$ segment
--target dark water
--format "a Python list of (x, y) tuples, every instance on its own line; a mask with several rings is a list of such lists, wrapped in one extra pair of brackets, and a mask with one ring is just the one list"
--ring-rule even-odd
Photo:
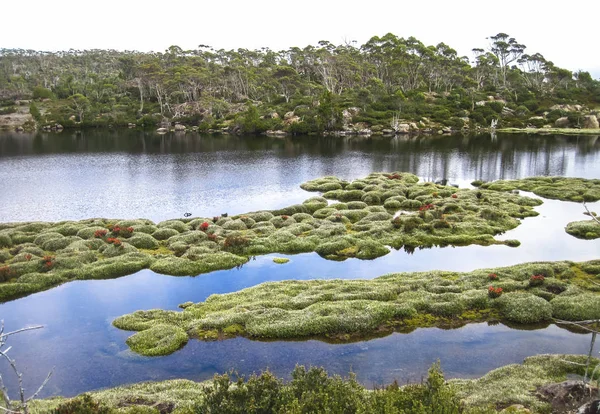
[[(371, 278), (390, 272), (440, 269), (461, 271), (541, 260), (588, 260), (600, 257), (600, 241), (580, 241), (564, 233), (565, 223), (583, 218), (580, 204), (545, 200), (536, 218), (526, 218), (518, 228), (498, 237), (519, 239), (523, 244), (515, 249), (503, 246), (422, 249), (409, 254), (399, 250), (373, 261), (328, 262), (315, 254), (292, 255), (290, 264), (274, 265), (271, 256), (258, 257), (239, 270), (222, 271), (196, 277), (169, 277), (146, 271), (114, 280), (73, 282), (32, 296), (0, 305), (0, 315), (9, 330), (41, 323), (45, 329), (13, 336), (11, 353), (25, 373), (26, 385), (33, 390), (54, 365), (55, 373), (44, 395), (65, 395), (142, 380), (157, 380), (181, 377), (202, 380), (231, 369), (247, 374), (268, 368), (285, 377), (297, 363), (325, 366), (329, 372), (346, 375), (351, 369), (365, 385), (393, 381), (419, 380), (438, 357), (449, 377), (471, 377), (539, 353), (586, 353), (590, 335), (575, 334), (552, 326), (536, 331), (516, 330), (502, 325), (472, 324), (457, 330), (424, 329), (351, 344), (329, 344), (316, 340), (292, 342), (258, 342), (240, 338), (219, 342), (191, 341), (184, 349), (166, 357), (146, 358), (130, 353), (124, 341), (130, 333), (111, 327), (113, 318), (136, 310), (156, 308), (175, 309), (179, 303), (204, 300), (209, 294), (231, 292), (271, 280), (329, 278)], [(348, 179), (364, 176), (373, 171), (409, 171), (429, 180), (444, 177), (465, 186), (474, 179), (516, 178), (535, 175), (560, 175), (600, 178), (600, 144), (595, 137), (535, 137), (518, 135), (405, 139), (290, 138), (284, 139), (145, 134), (133, 131), (0, 136), (0, 221), (79, 219), (93, 217), (142, 217), (157, 220), (179, 217), (186, 211), (205, 216), (280, 207), (304, 200), (311, 195), (299, 189), (299, 183), (322, 175), (337, 175)], [(11, 378), (4, 360), (0, 365), (0, 373)], [(600, 202), (589, 206), (599, 211)]]
[(115, 131), (27, 135), (23, 134), (0, 134), (0, 221), (57, 220), (97, 217), (126, 218), (140, 217), (157, 220), (179, 217), (185, 212), (211, 217), (222, 212), (236, 213), (276, 208), (305, 200), (309, 195), (298, 187), (301, 182), (325, 175), (336, 175), (349, 179), (362, 177), (374, 171), (409, 171), (429, 180), (444, 177), (463, 185), (475, 179), (516, 178), (537, 175), (564, 175), (591, 178), (600, 177), (600, 142), (597, 137), (578, 137), (507, 135), (493, 139), (489, 135), (422, 138), (320, 138), (314, 137), (277, 139), (263, 137), (209, 136), (176, 134), (159, 135), (127, 130)]

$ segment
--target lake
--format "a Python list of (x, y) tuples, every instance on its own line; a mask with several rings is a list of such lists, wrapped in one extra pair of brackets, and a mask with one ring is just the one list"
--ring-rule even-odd
[[(186, 347), (168, 357), (147, 358), (130, 353), (124, 341), (131, 334), (111, 327), (113, 318), (140, 309), (176, 309), (179, 303), (203, 300), (211, 294), (231, 292), (272, 280), (328, 278), (372, 278), (391, 272), (441, 269), (461, 271), (541, 260), (588, 260), (600, 257), (600, 241), (577, 240), (563, 232), (566, 222), (583, 219), (581, 204), (544, 200), (538, 217), (525, 219), (520, 226), (498, 237), (520, 239), (521, 247), (481, 246), (424, 249), (413, 252), (395, 251), (373, 261), (350, 259), (343, 262), (326, 261), (315, 254), (290, 255), (290, 264), (274, 265), (271, 255), (259, 256), (241, 268), (192, 277), (169, 277), (145, 270), (123, 278), (99, 281), (78, 281), (0, 305), (0, 319), (4, 319), (8, 330), (41, 323), (46, 328), (13, 336), (11, 353), (25, 373), (26, 387), (34, 389), (54, 365), (54, 374), (43, 395), (74, 395), (81, 392), (138, 381), (183, 378), (203, 380), (231, 369), (247, 374), (268, 368), (285, 378), (297, 363), (324, 366), (329, 372), (346, 375), (352, 370), (364, 385), (420, 380), (439, 357), (447, 377), (477, 377), (492, 369), (540, 353), (586, 353), (591, 336), (573, 333), (552, 325), (536, 330), (517, 330), (503, 325), (473, 324), (454, 330), (427, 328), (349, 344), (330, 344), (318, 340), (262, 342), (239, 338), (218, 342), (190, 341)], [(41, 220), (50, 221), (96, 217), (165, 219), (182, 217), (185, 212), (209, 217), (226, 212), (234, 214), (295, 204), (313, 195), (298, 188), (302, 182), (329, 174), (348, 179), (363, 177), (374, 171), (409, 171), (429, 181), (444, 178), (465, 188), (474, 179), (488, 180), (543, 175), (555, 175), (600, 178), (600, 142), (597, 137), (490, 135), (407, 138), (363, 138), (305, 137), (278, 139), (264, 137), (208, 136), (193, 134), (158, 134), (129, 130), (0, 135), (0, 222)], [(0, 371), (7, 376), (8, 366), (3, 361)], [(600, 210), (600, 203), (590, 203), (591, 209)]]

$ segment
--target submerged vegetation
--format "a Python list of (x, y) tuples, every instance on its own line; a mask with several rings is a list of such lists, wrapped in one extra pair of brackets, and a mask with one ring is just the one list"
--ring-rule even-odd
[[(581, 263), (563, 262), (544, 262), (523, 264), (504, 268), (478, 270), (466, 273), (438, 271), (390, 274), (371, 280), (324, 280), (269, 282), (233, 293), (212, 295), (203, 302), (182, 304), (183, 311), (168, 311), (160, 310), (140, 311), (117, 318), (112, 324), (121, 329), (139, 331), (127, 341), (137, 341), (138, 337), (151, 338), (155, 336), (164, 342), (169, 333), (165, 331), (159, 335), (155, 333), (167, 327), (178, 327), (176, 333), (206, 340), (227, 338), (240, 335), (258, 339), (280, 339), (318, 337), (345, 341), (396, 330), (407, 331), (426, 326), (461, 326), (472, 321), (493, 320), (521, 324), (548, 322), (553, 318), (570, 321), (600, 319), (600, 287), (596, 281), (600, 276), (600, 260)], [(153, 344), (146, 344), (153, 352), (145, 352), (145, 348), (131, 348), (145, 355), (156, 355)], [(170, 347), (164, 354), (173, 352)], [(172, 339), (182, 344), (186, 342)]]
[[(370, 390), (359, 384), (354, 377), (329, 376), (323, 368), (298, 366), (292, 371), (290, 382), (285, 382), (268, 371), (245, 378), (232, 373), (214, 376), (213, 380), (200, 383), (187, 380), (173, 380), (134, 384), (86, 394), (70, 399), (60, 397), (33, 401), (31, 412), (37, 414), (52, 412), (57, 414), (76, 413), (139, 414), (245, 413), (346, 413), (350, 414), (369, 413), (399, 414), (404, 413), (437, 413), (492, 414), (508, 406), (506, 413), (528, 412), (541, 413), (554, 412), (552, 403), (535, 391), (541, 386), (566, 380), (568, 375), (583, 375), (586, 356), (566, 355), (540, 355), (528, 358), (521, 364), (514, 364), (498, 368), (480, 378), (471, 380), (445, 380), (439, 364), (433, 364), (423, 383), (399, 386), (397, 382)], [(593, 364), (600, 362), (594, 358)]]
[(0, 224), (0, 300), (6, 300), (46, 289), (69, 280), (111, 278), (131, 274), (146, 268), (162, 274), (177, 275), (193, 275), (241, 266), (252, 256), (261, 254), (315, 252), (327, 259), (343, 260), (349, 257), (373, 259), (389, 253), (389, 247), (410, 251), (422, 247), (477, 244), (481, 245), (502, 244), (514, 247), (520, 244), (515, 240), (498, 241), (493, 237), (519, 225), (519, 219), (538, 215), (532, 208), (542, 201), (518, 195), (483, 189), (479, 190), (462, 189), (430, 183), (419, 183), (417, 176), (406, 173), (374, 173), (364, 178), (349, 182), (333, 177), (325, 177), (302, 184), (304, 190), (324, 192), (323, 196), (311, 197), (302, 203), (277, 210), (253, 212), (231, 217), (198, 218), (166, 221), (156, 224), (148, 220), (122, 220), (94, 219), (53, 223), (37, 222)]
[(190, 51), (173, 45), (162, 53), (103, 50), (49, 52), (17, 49), (0, 49), (0, 117), (23, 119), (25, 128), (44, 127), (51, 129), (118, 126), (161, 126), (185, 130), (184, 124), (200, 131), (258, 133), (273, 130), (296, 134), (336, 131), (345, 133), (378, 134), (433, 132), (489, 127), (496, 120), (498, 128), (544, 127), (598, 129), (600, 83), (587, 72), (574, 72), (557, 66), (540, 54), (526, 51), (527, 47), (505, 33), (490, 36), (489, 47), (473, 49), (473, 59), (460, 55), (448, 44), (426, 45), (414, 37), (402, 38), (389, 33), (382, 36), (374, 36), (362, 45), (345, 44), (335, 45), (326, 41), (304, 47), (293, 47), (278, 52), (265, 48), (258, 50), (218, 50), (202, 45)]

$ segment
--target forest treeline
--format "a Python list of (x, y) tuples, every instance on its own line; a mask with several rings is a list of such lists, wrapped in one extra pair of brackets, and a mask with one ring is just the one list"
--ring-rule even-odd
[(600, 105), (600, 81), (594, 80), (588, 72), (575, 72), (558, 67), (539, 53), (527, 54), (525, 46), (503, 32), (489, 38), (487, 47), (473, 49), (474, 60), (460, 56), (448, 45), (427, 46), (413, 37), (402, 38), (390, 33), (382, 37), (374, 37), (360, 47), (350, 44), (336, 45), (325, 41), (303, 48), (294, 47), (278, 52), (265, 48), (258, 50), (218, 50), (202, 45), (192, 51), (173, 46), (163, 53), (144, 53), (132, 51), (95, 50), (52, 52), (0, 48), (0, 115), (18, 111), (19, 101), (25, 100), (38, 126), (56, 122), (68, 127), (92, 127), (130, 124), (155, 126), (165, 122), (178, 122), (204, 130), (229, 130), (252, 133), (274, 130), (303, 133), (343, 130), (397, 130), (403, 126), (418, 129), (445, 127), (455, 129), (488, 126), (496, 119), (499, 126), (519, 127), (553, 125), (560, 118), (567, 118), (566, 127), (582, 127), (583, 118)]

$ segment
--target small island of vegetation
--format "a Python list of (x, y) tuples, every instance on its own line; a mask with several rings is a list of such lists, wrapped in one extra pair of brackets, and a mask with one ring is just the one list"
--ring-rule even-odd
[(576, 192), (564, 191), (552, 193), (558, 198), (596, 200), (600, 197), (600, 181), (569, 178), (535, 178), (509, 184), (481, 184), (482, 189), (462, 189), (431, 183), (421, 183), (413, 173), (374, 173), (364, 178), (348, 182), (335, 177), (324, 177), (301, 184), (305, 190), (324, 192), (322, 196), (311, 197), (302, 203), (277, 210), (252, 212), (231, 217), (195, 218), (165, 221), (157, 224), (145, 219), (129, 220), (91, 219), (53, 223), (41, 222), (0, 224), (0, 300), (4, 301), (34, 293), (71, 280), (112, 278), (131, 274), (146, 268), (167, 275), (194, 275), (243, 265), (251, 256), (272, 253), (289, 253), (315, 252), (327, 259), (342, 260), (347, 258), (374, 259), (390, 252), (389, 247), (411, 251), (420, 247), (505, 244), (514, 248), (520, 244), (517, 240), (498, 240), (493, 237), (518, 226), (521, 219), (538, 215), (533, 207), (542, 204), (541, 200), (504, 191), (520, 185), (529, 188), (531, 183), (544, 183), (542, 189), (558, 185), (566, 185)]

